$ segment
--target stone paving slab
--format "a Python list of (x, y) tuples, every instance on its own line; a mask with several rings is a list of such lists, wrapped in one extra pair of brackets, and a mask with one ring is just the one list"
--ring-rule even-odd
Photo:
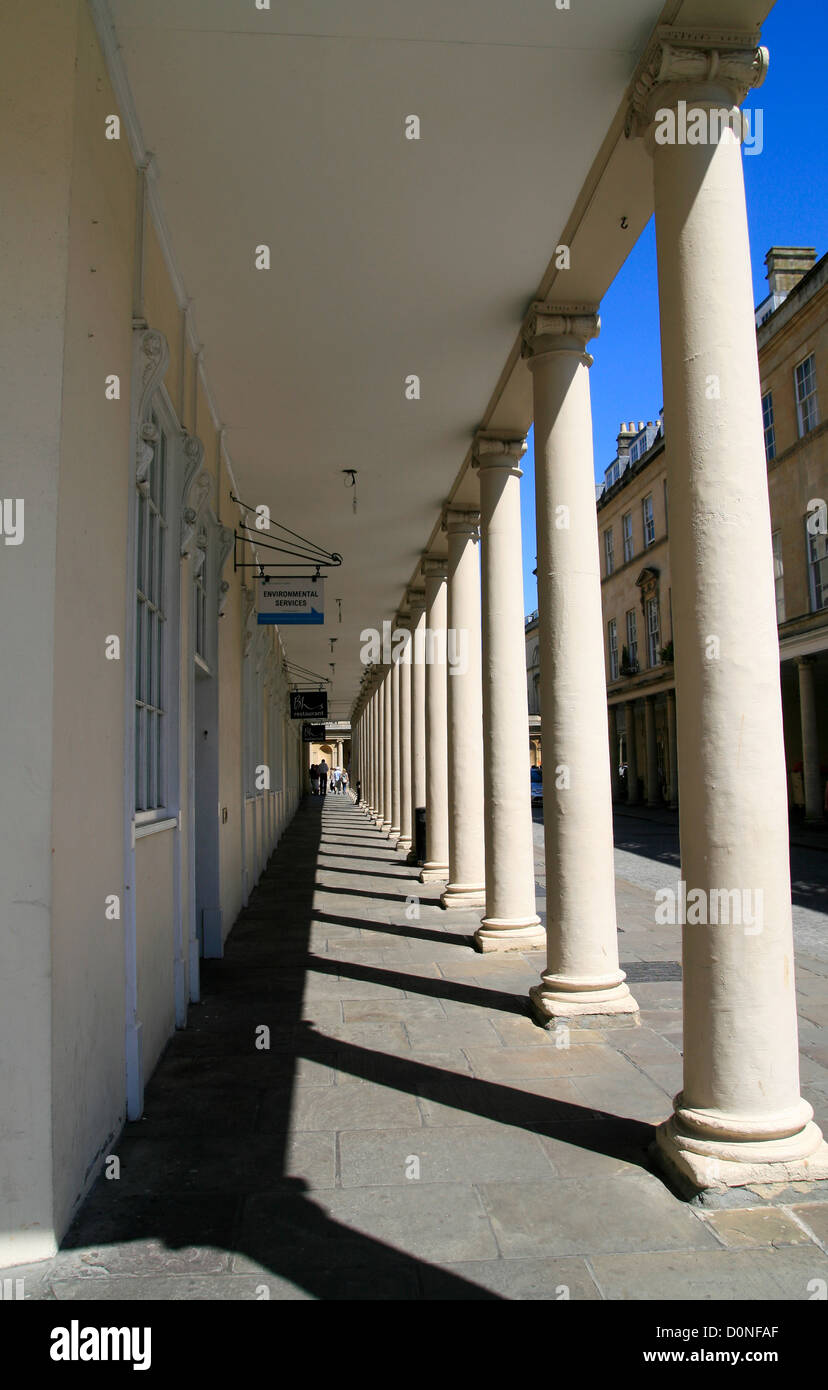
[[(349, 799), (309, 800), (302, 805), (227, 942), (224, 960), (203, 962), (203, 1003), (190, 1009), (188, 1030), (175, 1034), (147, 1088), (145, 1118), (127, 1126), (116, 1147), (121, 1177), (97, 1182), (55, 1258), (21, 1270), (28, 1297), (47, 1300), (442, 1299), (808, 1299), (810, 1281), (828, 1277), (828, 1199), (812, 1186), (730, 1194), (722, 1209), (683, 1202), (653, 1168), (649, 1148), (681, 1079), (681, 979), (679, 930), (654, 926), (652, 884), (677, 870), (667, 832), (660, 838), (651, 824), (624, 826), (618, 897), (621, 959), (643, 1014), (640, 1029), (571, 1025), (565, 1034), (539, 1028), (529, 1016), (528, 991), (545, 965), (543, 952), (480, 955), (473, 947), (478, 912), (445, 912), (438, 903), (443, 884), (425, 885)], [(803, 1092), (819, 1112), (828, 1112), (828, 1049), (821, 1026), (828, 1014), (826, 964), (812, 956), (796, 961), (803, 1026)], [(255, 1042), (261, 1024), (270, 1029), (266, 1047)]]

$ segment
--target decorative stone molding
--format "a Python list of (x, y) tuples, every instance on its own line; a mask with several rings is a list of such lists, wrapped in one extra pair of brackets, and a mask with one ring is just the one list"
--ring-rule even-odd
[(450, 534), (468, 534), (478, 538), (479, 534), (480, 513), (476, 510), (464, 509), (457, 509), (447, 506), (443, 511), (441, 522), (441, 530)]
[(422, 561), (422, 569), (425, 578), (441, 578), (445, 579), (447, 576), (447, 557), (433, 557), (427, 556)]
[(711, 29), (695, 30), (662, 25), (658, 29), (641, 62), (633, 84), (625, 125), (626, 137), (644, 134), (652, 121), (656, 104), (667, 105), (681, 97), (685, 88), (690, 87), (696, 100), (705, 100), (705, 89), (709, 89), (707, 99), (717, 102), (727, 98), (734, 105), (740, 105), (749, 90), (763, 82), (768, 70), (769, 58), (768, 50), (758, 45), (759, 32)]
[(406, 595), (406, 601), (411, 615), (418, 615), (425, 611), (425, 589), (417, 587), (412, 587), (407, 590)]
[(244, 658), (248, 656), (257, 627), (255, 608), (255, 596), (252, 590), (246, 586), (242, 586), (241, 594), (242, 598), (242, 621), (243, 629), (242, 633), (243, 653)]
[(573, 351), (587, 356), (591, 365), (592, 358), (585, 353), (586, 343), (600, 334), (600, 319), (597, 305), (585, 304), (566, 305), (535, 300), (530, 307), (522, 329), (522, 357), (530, 359), (548, 351)]
[(204, 567), (209, 541), (208, 533), (206, 528), (203, 524), (199, 529), (195, 545), (192, 556), (192, 574), (194, 579), (199, 578), (202, 573)]
[(211, 487), (211, 480), (208, 474), (203, 470), (204, 450), (201, 439), (182, 430), (182, 450), (184, 461), (184, 473), (181, 497), (181, 517), (180, 552), (182, 556), (188, 554), (198, 525), (199, 515)]
[(156, 391), (163, 381), (169, 362), (169, 348), (165, 337), (158, 329), (135, 329), (133, 337), (134, 348), (133, 371), (136, 430), (136, 440), (134, 461), (136, 480), (139, 486), (145, 486), (153, 456), (154, 445), (158, 442), (158, 433), (151, 421), (152, 400)]
[(233, 548), (235, 539), (233, 529), (226, 527), (221, 527), (219, 534), (218, 551), (218, 556), (216, 568), (218, 583), (218, 611), (219, 617), (223, 614), (231, 586), (228, 580), (221, 578), (223, 568)]
[(659, 599), (660, 571), (656, 566), (646, 566), (640, 573), (635, 582), (641, 593), (641, 606), (642, 612), (646, 617), (646, 602), (651, 598)]
[(471, 466), (476, 469), (487, 468), (505, 468), (519, 477), (523, 474), (519, 463), (527, 449), (526, 437), (517, 436), (510, 438), (479, 430), (473, 440)]

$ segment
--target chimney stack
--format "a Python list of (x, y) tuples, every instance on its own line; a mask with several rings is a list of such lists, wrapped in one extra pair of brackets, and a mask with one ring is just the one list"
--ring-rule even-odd
[(770, 295), (786, 296), (812, 267), (816, 261), (816, 249), (811, 247), (772, 246), (767, 254), (765, 260)]

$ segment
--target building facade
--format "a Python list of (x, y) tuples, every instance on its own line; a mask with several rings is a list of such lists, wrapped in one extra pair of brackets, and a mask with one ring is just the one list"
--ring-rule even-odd
[[(819, 401), (819, 383), (828, 375), (828, 256), (814, 266), (814, 251), (807, 248), (773, 247), (767, 256), (769, 297), (755, 310), (771, 520), (789, 804), (810, 821), (823, 818), (828, 767), (828, 560), (826, 529), (828, 469)], [(616, 457), (606, 471), (597, 506), (601, 549), (605, 654), (614, 790), (632, 804), (677, 805), (676, 726), (672, 599), (681, 577), (671, 572), (667, 473), (670, 443), (662, 419), (621, 425)]]

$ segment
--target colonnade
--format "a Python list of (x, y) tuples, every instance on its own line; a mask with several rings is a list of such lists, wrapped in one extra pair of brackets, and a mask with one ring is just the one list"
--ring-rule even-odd
[[(618, 710), (623, 709), (625, 742), (627, 758), (626, 803), (634, 806), (641, 801), (639, 782), (640, 773), (637, 732), (637, 709), (641, 703), (644, 707), (644, 745), (645, 797), (647, 806), (659, 807), (664, 804), (659, 773), (656, 716), (657, 695), (651, 693), (635, 698), (630, 697), (610, 705), (608, 710), (612, 797), (614, 801), (623, 799), (618, 755), (619, 739)], [(675, 689), (671, 688), (664, 692), (667, 746), (666, 791), (667, 804), (674, 810), (678, 805), (678, 760)]]
[[(672, 775), (680, 790), (681, 878), (706, 909), (684, 932), (684, 1083), (671, 1116), (656, 1132), (662, 1162), (697, 1188), (828, 1178), (828, 1149), (799, 1088), (785, 777), (770, 525), (741, 150), (730, 128), (739, 122), (738, 103), (764, 76), (767, 55), (746, 36), (681, 34), (656, 44), (633, 94), (628, 138), (642, 138), (652, 156), (671, 516), (677, 690), (667, 705)], [(473, 439), (472, 460), (479, 484), (479, 511), (444, 509), (445, 554), (429, 551), (396, 619), (407, 631), (402, 661), (369, 669), (353, 713), (369, 815), (407, 851), (418, 808), (426, 807), (426, 840), (419, 878), (444, 882), (443, 907), (483, 907), (475, 944), (487, 952), (547, 945), (547, 963), (531, 995), (533, 1014), (542, 1024), (596, 1020), (611, 1027), (638, 1023), (638, 1007), (619, 966), (613, 859), (611, 739), (618, 740), (606, 695), (587, 344), (600, 335), (597, 304), (566, 301), (561, 273), (548, 300), (533, 303), (522, 328), (522, 351), (533, 383), (547, 914), (545, 933), (535, 913), (518, 500), (522, 431), (480, 430)], [(681, 120), (686, 108), (731, 116), (706, 143), (658, 142), (665, 109)], [(652, 700), (645, 699), (647, 799), (655, 796), (655, 726)], [(637, 790), (636, 742), (628, 738), (629, 785)], [(753, 908), (744, 920), (719, 909), (748, 898)]]

